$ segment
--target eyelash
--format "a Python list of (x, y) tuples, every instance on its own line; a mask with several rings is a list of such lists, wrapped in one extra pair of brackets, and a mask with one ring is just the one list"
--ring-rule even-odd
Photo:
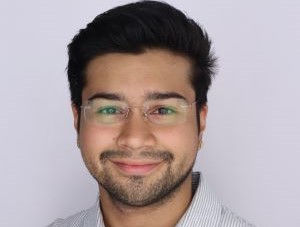
[[(151, 111), (150, 114), (156, 114), (163, 115), (167, 115), (172, 114), (177, 112), (173, 109), (168, 107), (160, 106), (155, 108), (154, 107), (154, 111)], [(166, 112), (167, 113), (160, 113), (158, 112), (162, 110)]]
[(122, 109), (115, 107), (111, 106), (113, 107), (106, 107), (98, 109), (96, 112), (102, 114), (113, 114), (111, 113), (107, 113), (107, 111), (109, 111), (113, 109), (114, 111), (113, 115), (114, 114), (123, 114), (123, 113)]
[[(163, 106), (159, 106), (151, 109), (154, 109), (146, 112), (149, 112), (149, 114), (166, 115), (172, 114), (177, 112), (173, 109), (168, 107)], [(123, 114), (125, 113), (122, 108), (115, 107), (111, 106), (113, 107), (106, 107), (98, 109), (96, 112), (100, 114)], [(164, 113), (160, 113), (163, 109)], [(113, 109), (113, 113), (112, 112), (108, 113)]]

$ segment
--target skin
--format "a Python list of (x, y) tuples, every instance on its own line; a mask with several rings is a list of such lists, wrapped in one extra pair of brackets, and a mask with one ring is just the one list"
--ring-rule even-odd
[[(194, 164), (199, 146), (206, 123), (207, 106), (203, 106), (199, 112), (195, 111), (195, 104), (188, 113), (186, 122), (177, 125), (167, 126), (156, 125), (144, 119), (140, 111), (134, 109), (126, 121), (111, 125), (92, 125), (85, 121), (82, 114), (79, 120), (77, 108), (73, 105), (74, 125), (76, 129), (80, 119), (80, 128), (78, 136), (83, 159), (92, 176), (99, 182), (101, 207), (106, 226), (142, 227), (153, 226), (162, 227), (175, 226), (188, 207), (192, 199), (191, 176), (190, 170)], [(195, 93), (190, 82), (191, 63), (188, 59), (165, 50), (157, 49), (150, 49), (141, 54), (135, 54), (112, 53), (103, 55), (96, 58), (89, 63), (86, 70), (87, 83), (82, 92), (82, 101), (84, 102), (96, 94), (101, 93), (113, 93), (122, 97), (129, 106), (141, 106), (151, 93), (176, 93), (187, 99), (190, 104), (195, 100)], [(154, 192), (152, 186), (167, 182), (164, 176), (168, 173), (173, 177), (174, 181), (180, 176), (187, 174), (176, 188), (159, 200), (145, 205), (141, 199)], [(121, 187), (131, 203), (122, 201), (111, 194), (101, 185), (107, 177), (109, 181)], [(166, 151), (173, 156), (173, 160), (165, 161), (162, 156), (142, 155), (146, 152), (152, 153)], [(118, 155), (109, 157), (104, 161), (100, 161), (100, 156), (107, 150), (119, 151)], [(196, 114), (200, 114), (200, 125), (197, 125)], [(150, 164), (150, 170), (143, 167)], [(132, 180), (136, 177), (143, 180)], [(122, 165), (118, 165), (121, 161)]]

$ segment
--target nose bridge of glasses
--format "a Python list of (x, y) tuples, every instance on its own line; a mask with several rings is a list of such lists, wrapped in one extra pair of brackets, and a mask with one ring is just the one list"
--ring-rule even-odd
[(144, 120), (147, 120), (148, 115), (147, 112), (147, 108), (143, 106), (131, 106), (126, 108), (125, 117), (127, 119), (129, 117), (130, 111), (132, 115), (134, 111), (133, 110), (135, 109), (139, 109), (137, 110), (141, 113), (139, 114), (142, 114)]

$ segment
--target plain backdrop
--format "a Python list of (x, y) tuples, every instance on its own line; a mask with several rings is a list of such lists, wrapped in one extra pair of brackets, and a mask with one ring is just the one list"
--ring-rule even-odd
[[(300, 2), (291, 0), (257, 0), (247, 1), (229, 0), (191, 1), (169, 0), (168, 2), (182, 10), (201, 24), (211, 36), (215, 52), (219, 59), (219, 70), (209, 93), (209, 112), (207, 129), (204, 140), (204, 145), (199, 154), (195, 169), (202, 171), (213, 191), (231, 209), (259, 226), (270, 227), (300, 227), (300, 221), (300, 153), (300, 46)], [(97, 200), (97, 185), (87, 171), (76, 146), (76, 135), (73, 125), (66, 74), (67, 54), (66, 46), (74, 35), (98, 14), (114, 6), (129, 2), (124, 0), (103, 1), (99, 0), (64, 0), (40, 1), (36, 0), (18, 1), (14, 0), (8, 1), (0, 0), (0, 76), (1, 80), (0, 99), (0, 139), (1, 143), (0, 158), (0, 227), (32, 227), (45, 226), (58, 217), (65, 217), (90, 206)]]

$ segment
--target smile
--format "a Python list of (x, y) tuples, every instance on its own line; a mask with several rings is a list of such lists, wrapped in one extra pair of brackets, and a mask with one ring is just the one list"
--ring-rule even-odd
[(158, 162), (154, 162), (150, 163), (144, 162), (132, 162), (116, 161), (112, 161), (112, 162), (123, 174), (133, 176), (144, 176), (148, 175), (156, 169), (162, 162), (163, 161)]

